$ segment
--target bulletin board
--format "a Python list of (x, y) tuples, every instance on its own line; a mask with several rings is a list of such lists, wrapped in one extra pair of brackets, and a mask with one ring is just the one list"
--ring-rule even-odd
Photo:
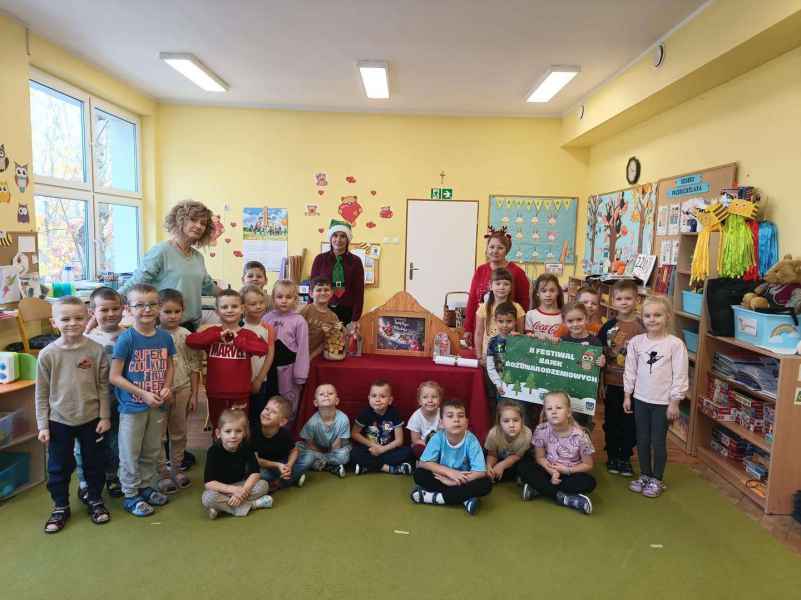
[(494, 229), (505, 227), (512, 240), (512, 246), (507, 258), (518, 263), (551, 263), (574, 264), (576, 260), (575, 250), (578, 198), (570, 197), (499, 195), (490, 195), (489, 225)]
[(0, 304), (10, 304), (18, 301), (23, 297), (38, 297), (43, 294), (39, 283), (38, 242), (36, 232), (22, 232), (0, 231)]
[(618, 261), (627, 263), (640, 254), (652, 254), (654, 239), (657, 188), (656, 184), (648, 183), (612, 192), (589, 196), (587, 204), (587, 220), (584, 257), (582, 267), (586, 274), (602, 274), (610, 272)]

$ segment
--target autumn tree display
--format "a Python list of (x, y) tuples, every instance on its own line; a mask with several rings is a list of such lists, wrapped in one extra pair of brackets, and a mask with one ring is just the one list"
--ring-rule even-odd
[(590, 264), (594, 263), (595, 259), (595, 243), (598, 231), (599, 220), (602, 203), (601, 196), (597, 196), (593, 195), (588, 198), (587, 226), (590, 242)]
[(606, 234), (608, 242), (609, 254), (609, 260), (613, 262), (616, 258), (616, 247), (618, 238), (627, 234), (626, 228), (623, 224), (623, 216), (627, 208), (627, 204), (625, 200), (623, 192), (618, 192), (614, 200), (608, 203), (602, 218), (603, 225), (606, 229)]
[(655, 197), (652, 184), (649, 183), (638, 187), (634, 191), (634, 203), (632, 217), (632, 221), (638, 223), (637, 254), (642, 254), (643, 250), (644, 234), (647, 226), (653, 224), (653, 218), (655, 206)]

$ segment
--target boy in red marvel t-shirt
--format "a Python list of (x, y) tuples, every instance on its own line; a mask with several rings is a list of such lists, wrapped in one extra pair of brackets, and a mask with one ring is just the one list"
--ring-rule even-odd
[(206, 386), (208, 401), (209, 423), (216, 423), (223, 410), (236, 408), (244, 410), (248, 414), (251, 389), (252, 372), (250, 359), (252, 355), (261, 356), (266, 355), (270, 347), (257, 334), (239, 326), (242, 315), (242, 300), (240, 294), (234, 290), (228, 289), (221, 292), (216, 299), (217, 313), (222, 324), (213, 326), (187, 336), (186, 343), (190, 348), (206, 350), (208, 359)]

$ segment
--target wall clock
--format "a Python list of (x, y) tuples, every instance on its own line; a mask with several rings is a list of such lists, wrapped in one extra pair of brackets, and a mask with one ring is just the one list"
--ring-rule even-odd
[(639, 179), (641, 171), (641, 167), (640, 162), (636, 157), (630, 157), (627, 163), (626, 170), (626, 178), (629, 184), (635, 184)]

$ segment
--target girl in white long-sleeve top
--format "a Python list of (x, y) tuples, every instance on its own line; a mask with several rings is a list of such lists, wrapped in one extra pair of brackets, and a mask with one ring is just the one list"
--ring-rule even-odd
[(630, 483), (629, 489), (650, 498), (658, 497), (664, 489), (663, 480), (667, 457), (667, 440), (668, 421), (676, 419), (679, 415), (679, 406), (688, 389), (688, 356), (686, 347), (680, 339), (668, 333), (668, 327), (673, 318), (672, 306), (667, 298), (660, 296), (650, 296), (643, 303), (643, 322), (647, 332), (633, 337), (628, 343), (624, 374), (624, 411), (635, 414), (638, 454), (640, 465), (640, 477)]

